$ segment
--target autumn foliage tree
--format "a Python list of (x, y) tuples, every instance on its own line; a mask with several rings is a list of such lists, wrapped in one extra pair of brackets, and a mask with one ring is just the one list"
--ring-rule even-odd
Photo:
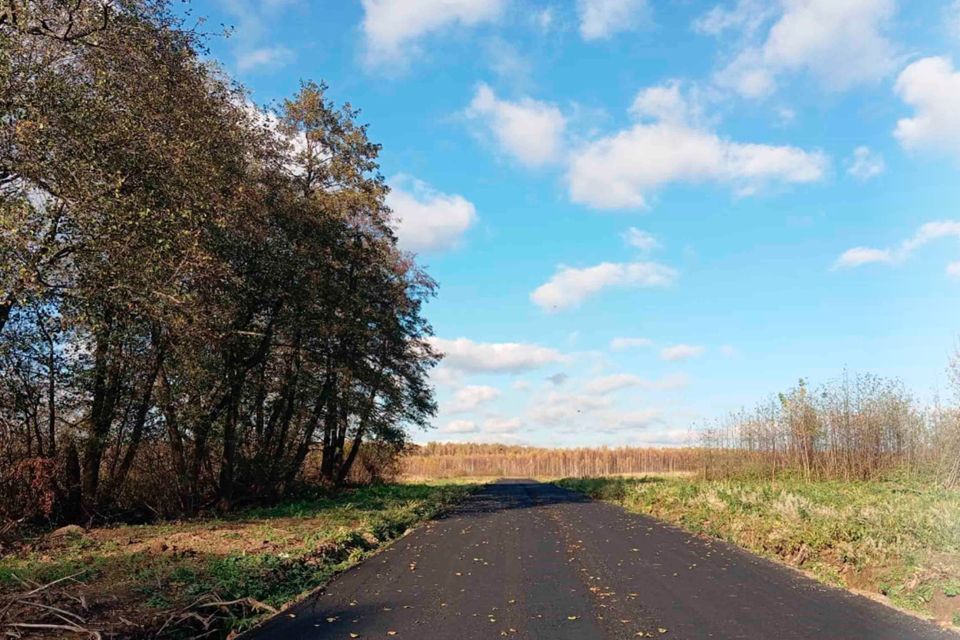
[(321, 477), (330, 484), (344, 483), (365, 441), (400, 450), (410, 427), (424, 424), (436, 410), (426, 375), (438, 358), (425, 340), (432, 332), (421, 311), (436, 286), (410, 256), (398, 251), (384, 200), (387, 190), (377, 166), (378, 145), (370, 142), (352, 107), (336, 108), (321, 85), (307, 83), (274, 113), (255, 108), (242, 90), (202, 57), (203, 37), (183, 27), (164, 0), (4, 0), (0, 5), (0, 451), (0, 491), (26, 505), (24, 473), (43, 486), (42, 512), (54, 519), (88, 519), (120, 508), (169, 516), (247, 499), (277, 497), (294, 486), (312, 449), (321, 447)]

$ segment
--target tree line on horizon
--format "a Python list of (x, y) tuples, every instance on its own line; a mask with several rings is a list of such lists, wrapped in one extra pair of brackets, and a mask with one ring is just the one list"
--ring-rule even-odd
[[(710, 424), (691, 430), (687, 446), (661, 447), (544, 447), (482, 443), (435, 442), (411, 446), (401, 461), (401, 473), (413, 478), (480, 477), (582, 477), (652, 473), (688, 473), (707, 478), (794, 475), (810, 480), (864, 481), (903, 471), (923, 476), (950, 488), (960, 487), (960, 409), (936, 401), (925, 407), (906, 388), (901, 381), (868, 374), (846, 374), (815, 387), (802, 378), (796, 386), (757, 404), (755, 408), (738, 410)], [(960, 402), (960, 353), (951, 359), (949, 370), (951, 384)]]
[(205, 35), (185, 26), (166, 0), (11, 0), (0, 7), (0, 516), (83, 522), (120, 513), (141, 517), (189, 516), (211, 507), (226, 509), (246, 500), (279, 498), (297, 485), (307, 460), (316, 458), (315, 476), (327, 486), (344, 483), (366, 442), (380, 453), (401, 451), (411, 427), (426, 424), (437, 408), (426, 374), (441, 356), (426, 342), (432, 331), (421, 309), (437, 285), (395, 241), (377, 162), (378, 150), (351, 106), (337, 107), (326, 95), (326, 86), (309, 82), (270, 112), (254, 107), (243, 87), (232, 81), (206, 56)]

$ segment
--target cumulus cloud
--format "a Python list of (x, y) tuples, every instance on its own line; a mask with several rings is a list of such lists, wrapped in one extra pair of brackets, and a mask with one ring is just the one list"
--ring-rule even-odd
[(587, 381), (584, 385), (584, 390), (589, 393), (604, 395), (628, 388), (639, 388), (647, 390), (658, 390), (663, 391), (684, 388), (689, 384), (689, 378), (682, 374), (669, 375), (657, 380), (649, 380), (633, 374), (614, 374), (600, 377)]
[(468, 119), (480, 123), (493, 138), (501, 150), (527, 167), (540, 167), (557, 161), (562, 157), (564, 132), (566, 127), (566, 118), (556, 106), (528, 98), (513, 102), (499, 98), (487, 84), (479, 84), (473, 98), (465, 113)]
[(281, 45), (275, 46), (261, 47), (248, 50), (242, 50), (237, 52), (237, 69), (241, 72), (247, 72), (259, 68), (273, 68), (285, 65), (294, 58), (293, 51), (286, 47)]
[(277, 68), (287, 64), (295, 58), (294, 52), (281, 44), (268, 44), (273, 37), (272, 31), (281, 13), (292, 4), (294, 0), (263, 0), (259, 1), (241, 0), (221, 0), (220, 4), (233, 23), (233, 36), (230, 41), (239, 74)]
[(431, 345), (445, 355), (444, 366), (470, 373), (514, 373), (532, 370), (563, 361), (567, 358), (556, 350), (534, 344), (520, 343), (488, 343), (476, 342), (466, 338), (448, 339), (434, 337), (430, 339)]
[(946, 268), (946, 272), (948, 276), (956, 278), (960, 278), (960, 261), (955, 261), (948, 264)]
[(585, 393), (581, 394), (569, 394), (549, 393), (534, 399), (527, 411), (526, 418), (530, 421), (553, 429), (560, 433), (573, 433), (587, 428), (592, 433), (619, 433), (632, 430), (647, 430), (663, 422), (660, 410), (653, 408), (642, 408), (620, 409), (613, 406), (610, 396)]
[(610, 348), (615, 351), (620, 351), (640, 347), (648, 347), (653, 345), (653, 341), (647, 338), (625, 337), (616, 337), (610, 341)]
[[(743, 195), (753, 193), (766, 183), (809, 183), (822, 179), (830, 163), (820, 151), (806, 151), (795, 147), (736, 142), (722, 137), (685, 118), (665, 118), (671, 109), (650, 104), (658, 100), (643, 100), (644, 108), (633, 110), (642, 120), (631, 127), (587, 143), (572, 154), (567, 177), (571, 199), (578, 203), (605, 209), (645, 207), (650, 192), (661, 186), (675, 182), (710, 182), (733, 185)], [(678, 112), (689, 112), (691, 108), (678, 108)], [(649, 94), (650, 88), (640, 94)]]
[(960, 220), (943, 220), (925, 223), (909, 238), (905, 240), (896, 248), (885, 248), (857, 247), (849, 249), (842, 253), (835, 263), (833, 268), (851, 268), (873, 263), (898, 264), (908, 259), (914, 252), (933, 241), (943, 238), (953, 237), (960, 240)]
[(854, 151), (852, 155), (847, 161), (847, 173), (860, 181), (867, 181), (882, 174), (886, 168), (883, 157), (879, 154), (874, 152), (867, 146), (858, 146)]
[[(732, 11), (717, 7), (694, 23), (701, 32), (719, 34), (732, 29), (741, 31), (738, 49), (730, 62), (716, 74), (715, 80), (719, 85), (733, 90), (746, 97), (757, 98), (767, 96), (776, 89), (779, 76), (793, 72), (804, 72), (810, 74), (829, 90), (845, 90), (855, 86), (880, 80), (894, 69), (896, 64), (896, 51), (886, 32), (896, 12), (896, 0), (789, 0), (781, 3), (778, 11), (768, 2), (740, 1)], [(758, 40), (752, 36), (768, 25), (770, 29)]]
[(433, 384), (448, 387), (459, 386), (462, 382), (464, 375), (462, 371), (457, 369), (452, 368), (441, 365), (430, 371), (430, 379)]
[(485, 420), (483, 424), (483, 431), (489, 434), (513, 434), (520, 430), (522, 426), (522, 421), (518, 418), (492, 417)]
[(609, 287), (665, 287), (671, 285), (678, 277), (677, 271), (667, 266), (653, 262), (611, 263), (606, 262), (595, 266), (580, 269), (561, 266), (550, 280), (533, 291), (530, 296), (531, 300), (545, 311), (552, 312), (576, 306), (586, 299)]
[(624, 241), (629, 245), (643, 252), (648, 252), (658, 248), (661, 246), (659, 242), (651, 233), (638, 229), (634, 227), (630, 227), (623, 235)]
[(647, 0), (578, 0), (577, 7), (580, 33), (584, 40), (596, 40), (609, 38), (617, 33), (634, 29), (648, 23), (650, 19), (650, 11)]
[(460, 195), (446, 194), (435, 190), (425, 183), (408, 176), (401, 175), (391, 179), (391, 189), (386, 198), (386, 204), (393, 210), (393, 224), (400, 247), (413, 251), (439, 251), (454, 248), (467, 230), (477, 219), (474, 205)]
[(475, 410), (500, 396), (500, 391), (494, 387), (477, 385), (475, 386), (466, 386), (456, 391), (451, 402), (442, 408), (448, 413), (463, 413)]
[(664, 84), (645, 88), (639, 91), (629, 109), (629, 113), (640, 120), (647, 119), (656, 121), (692, 124), (702, 120), (704, 109), (700, 99), (685, 97), (680, 81), (672, 80)]
[(424, 37), (456, 26), (471, 27), (495, 21), (502, 15), (507, 0), (361, 0), (364, 15), (361, 27), (365, 42), (367, 63), (373, 66), (394, 66), (406, 64), (411, 56), (418, 52), (418, 42)]
[(568, 424), (573, 421), (590, 416), (599, 410), (611, 407), (611, 401), (608, 397), (588, 394), (578, 394), (552, 392), (535, 397), (527, 414), (529, 419), (535, 422), (546, 425), (553, 425)]
[(768, 0), (738, 0), (735, 6), (716, 5), (694, 22), (694, 30), (709, 35), (717, 36), (729, 31), (737, 31), (749, 36), (753, 35), (769, 20), (774, 18), (777, 14), (777, 4)]
[(914, 108), (914, 117), (900, 119), (893, 134), (905, 148), (912, 150), (928, 149), (960, 157), (960, 72), (955, 71), (951, 60), (941, 57), (928, 57), (911, 64), (902, 71), (896, 83), (896, 91), (905, 102)]
[(894, 257), (890, 250), (865, 247), (854, 247), (843, 252), (836, 262), (834, 267), (843, 268), (856, 267), (873, 263), (890, 263), (894, 262)]
[(439, 431), (446, 434), (470, 434), (479, 432), (479, 429), (475, 422), (468, 420), (452, 420), (440, 428)]
[(661, 359), (668, 361), (681, 361), (702, 355), (705, 350), (703, 346), (684, 344), (678, 344), (666, 347), (661, 350), (660, 355)]

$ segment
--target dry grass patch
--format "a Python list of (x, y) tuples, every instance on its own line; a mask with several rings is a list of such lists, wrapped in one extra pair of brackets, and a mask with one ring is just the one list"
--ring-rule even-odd
[[(423, 520), (433, 517), (471, 491), (471, 485), (403, 485), (364, 486), (332, 496), (319, 496), (266, 508), (251, 509), (228, 517), (148, 525), (107, 527), (55, 536), (47, 534), (20, 541), (0, 557), (0, 627), (32, 637), (64, 637), (65, 629), (11, 626), (21, 624), (65, 625), (64, 617), (79, 628), (102, 633), (104, 637), (143, 638), (186, 638), (208, 633), (213, 639), (252, 625), (256, 620), (326, 582), (331, 577)], [(62, 581), (25, 598), (25, 594), (58, 580)]]
[(952, 624), (960, 623), (960, 492), (943, 489), (930, 482), (904, 477), (862, 482), (810, 481), (789, 477), (774, 481), (754, 479), (703, 480), (696, 478), (603, 478), (559, 480), (558, 484), (663, 519), (695, 533), (719, 538), (808, 571), (824, 582), (882, 596), (897, 606)]

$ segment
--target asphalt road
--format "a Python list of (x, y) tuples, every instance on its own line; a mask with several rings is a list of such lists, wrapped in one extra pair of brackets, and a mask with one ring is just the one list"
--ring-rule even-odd
[(622, 638), (792, 640), (834, 639), (895, 640), (958, 639), (954, 634), (860, 596), (823, 586), (794, 572), (725, 544), (702, 540), (661, 522), (548, 485), (527, 481), (510, 481), (487, 486), (446, 517), (424, 525), (379, 554), (333, 580), (324, 591), (268, 621), (244, 640), (307, 640), (396, 637), (423, 640), (460, 640), (510, 638), (553, 640), (618, 639)]

